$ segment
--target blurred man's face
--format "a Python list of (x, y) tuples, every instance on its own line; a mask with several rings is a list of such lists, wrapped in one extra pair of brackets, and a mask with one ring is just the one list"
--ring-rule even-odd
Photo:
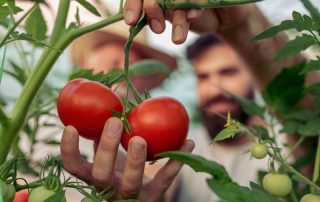
[[(216, 133), (221, 130), (225, 122), (226, 121), (209, 112), (220, 113), (226, 115), (229, 110), (233, 118), (240, 119), (247, 119), (237, 102), (229, 97), (225, 92), (229, 92), (236, 95), (246, 97), (252, 97), (252, 80), (245, 64), (238, 54), (227, 44), (219, 44), (210, 48), (200, 55), (194, 62), (195, 70), (197, 78), (197, 85), (198, 95), (204, 121), (209, 129), (210, 133)], [(239, 120), (243, 122), (247, 120)], [(213, 136), (216, 134), (211, 134), (209, 135)]]
[[(124, 43), (120, 42), (108, 42), (96, 48), (88, 55), (88, 59), (84, 61), (83, 68), (86, 69), (94, 69), (94, 73), (98, 73), (102, 71), (102, 72), (106, 73), (113, 69), (117, 68), (124, 69)], [(131, 49), (129, 59), (129, 63), (131, 64), (137, 62), (137, 61), (142, 59), (142, 55), (141, 57), (134, 49)]]
[[(124, 69), (124, 58), (125, 60), (124, 51), (124, 42), (108, 42), (96, 48), (89, 54), (82, 67), (84, 69), (93, 69), (94, 74), (101, 72), (107, 73), (114, 69)], [(132, 64), (138, 61), (144, 59), (138, 52), (131, 48), (129, 58), (129, 64)], [(143, 78), (138, 76), (131, 79), (138, 91), (143, 91), (145, 87), (143, 82)], [(115, 90), (121, 97), (125, 97), (126, 91), (125, 85), (123, 82), (120, 86), (114, 85)]]

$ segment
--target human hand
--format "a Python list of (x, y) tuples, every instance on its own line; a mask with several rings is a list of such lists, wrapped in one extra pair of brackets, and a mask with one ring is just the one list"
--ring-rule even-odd
[[(165, 29), (165, 19), (169, 19), (172, 23), (173, 30), (172, 31), (172, 41), (177, 44), (181, 44), (186, 40), (189, 29), (199, 33), (214, 31), (231, 28), (231, 27), (240, 25), (242, 23), (247, 19), (251, 12), (255, 7), (251, 5), (228, 7), (223, 8), (203, 9), (175, 10), (174, 11), (170, 10), (164, 14), (161, 7), (157, 2), (157, 0), (126, 0), (124, 8), (125, 12), (125, 22), (129, 25), (133, 25), (137, 23), (141, 15), (142, 9), (145, 11), (149, 25), (153, 32), (158, 33), (162, 33)], [(205, 2), (208, 0), (191, 0), (191, 2)], [(185, 2), (188, 0), (177, 0), (174, 2)]]
[[(61, 154), (65, 170), (80, 179), (101, 189), (108, 187), (114, 187), (116, 191), (114, 199), (137, 198), (142, 202), (146, 201), (150, 202), (157, 201), (162, 201), (163, 196), (170, 185), (181, 168), (182, 164), (176, 161), (170, 160), (158, 171), (154, 178), (145, 183), (144, 172), (146, 156), (147, 156), (147, 145), (144, 139), (140, 137), (133, 137), (130, 141), (127, 155), (118, 151), (120, 141), (123, 127), (121, 120), (113, 117), (106, 122), (100, 141), (96, 143), (95, 150), (96, 150), (94, 162), (90, 163), (82, 158), (79, 149), (79, 135), (76, 129), (71, 126), (67, 126), (64, 131), (61, 142)], [(191, 152), (194, 146), (193, 141), (186, 140), (181, 150), (187, 152)]]

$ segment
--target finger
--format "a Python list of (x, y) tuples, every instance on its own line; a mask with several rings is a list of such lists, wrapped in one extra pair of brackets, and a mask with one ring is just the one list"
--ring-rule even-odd
[[(175, 160), (169, 160), (158, 172), (154, 178), (150, 183), (148, 190), (150, 194), (150, 201), (156, 201), (162, 198), (164, 194), (171, 184), (183, 165), (182, 163)], [(194, 146), (194, 142), (191, 140), (186, 140), (184, 144), (181, 149), (181, 151), (187, 152), (191, 152), (193, 150)]]
[(185, 10), (175, 10), (173, 14), (173, 20), (172, 22), (173, 26), (172, 37), (172, 41), (176, 44), (180, 44), (184, 42), (186, 40), (189, 27), (190, 23), (187, 20), (187, 11)]
[(80, 153), (79, 148), (79, 135), (76, 129), (71, 126), (68, 126), (64, 129), (63, 133), (60, 147), (63, 164), (66, 171), (84, 181), (88, 183), (88, 184), (92, 184), (93, 182), (93, 178), (91, 174), (92, 164), (91, 164), (83, 159)]
[(122, 198), (136, 198), (139, 192), (142, 182), (145, 164), (147, 153), (147, 144), (143, 138), (139, 137), (133, 137), (130, 141), (128, 150), (127, 159), (123, 176), (121, 180), (120, 189), (120, 194)]
[(146, 13), (148, 23), (153, 32), (158, 33), (158, 34), (163, 32), (165, 29), (165, 19), (162, 8), (161, 7), (157, 1), (158, 0), (145, 0), (143, 4), (143, 8)]
[(124, 7), (125, 21), (128, 25), (133, 25), (137, 23), (140, 17), (142, 8), (142, 0), (126, 0)]
[(199, 18), (202, 14), (204, 10), (204, 8), (199, 8), (201, 9), (191, 9), (188, 11), (187, 12), (187, 20), (193, 20)]
[(121, 137), (123, 125), (120, 119), (113, 117), (108, 119), (103, 130), (97, 150), (94, 160), (92, 172), (93, 176), (97, 181), (103, 183), (100, 185), (108, 185), (112, 184), (113, 180), (113, 175), (114, 165), (118, 150), (118, 148)]

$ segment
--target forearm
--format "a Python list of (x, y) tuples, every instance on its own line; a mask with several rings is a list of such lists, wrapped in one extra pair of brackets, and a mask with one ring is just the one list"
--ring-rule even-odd
[(300, 56), (293, 57), (283, 60), (276, 62), (272, 62), (276, 54), (280, 49), (288, 40), (285, 34), (281, 33), (274, 37), (260, 41), (250, 41), (253, 37), (272, 26), (255, 5), (252, 5), (250, 9), (249, 15), (244, 22), (236, 26), (229, 29), (219, 30), (218, 29), (218, 33), (224, 38), (235, 48), (236, 48), (241, 55), (245, 60), (250, 67), (253, 74), (261, 90), (263, 90), (267, 85), (284, 67), (288, 67), (304, 59)]

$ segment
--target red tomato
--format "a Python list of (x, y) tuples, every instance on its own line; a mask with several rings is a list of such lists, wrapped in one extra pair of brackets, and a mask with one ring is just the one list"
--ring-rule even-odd
[(28, 190), (22, 190), (20, 191), (15, 194), (15, 198), (14, 198), (13, 202), (28, 202)]
[(87, 139), (96, 140), (100, 138), (106, 120), (112, 116), (112, 110), (122, 113), (122, 105), (121, 101), (117, 95), (110, 89), (104, 85), (98, 82), (80, 78), (70, 81), (61, 91), (58, 97), (58, 101), (57, 106), (58, 110), (58, 114), (62, 122), (66, 126), (71, 125), (77, 129), (80, 135)]
[(129, 139), (135, 136), (139, 136), (145, 139), (147, 143), (147, 160), (150, 161), (155, 160), (154, 155), (161, 152), (179, 150), (183, 144), (188, 132), (189, 122), (189, 117), (183, 105), (177, 99), (166, 97), (161, 97), (159, 98), (151, 98), (144, 101), (132, 110), (127, 118), (131, 127), (131, 134), (124, 132), (121, 142), (122, 145), (127, 151)]

